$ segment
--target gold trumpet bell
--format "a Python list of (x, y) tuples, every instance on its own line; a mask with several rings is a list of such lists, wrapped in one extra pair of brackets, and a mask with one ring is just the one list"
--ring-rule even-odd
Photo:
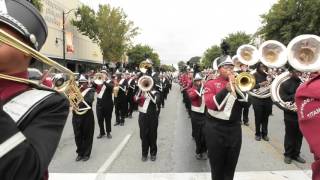
[(245, 92), (249, 91), (255, 87), (256, 82), (255, 77), (251, 74), (247, 72), (244, 72), (240, 73), (240, 74), (236, 76), (235, 82), (237, 87), (238, 87), (240, 91)]

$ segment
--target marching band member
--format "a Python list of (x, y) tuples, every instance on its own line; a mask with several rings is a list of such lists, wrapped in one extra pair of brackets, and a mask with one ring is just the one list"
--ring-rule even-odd
[[(7, 180), (19, 179), (28, 180), (33, 180), (48, 179), (48, 174), (47, 169), (58, 145), (69, 111), (69, 103), (65, 96), (55, 91), (38, 87), (34, 88), (27, 84), (18, 82), (11, 80), (0, 79), (0, 179)], [(25, 0), (16, 1), (14, 0), (1, 1), (0, 12), (0, 29), (8, 33), (38, 51), (39, 51), (45, 42), (48, 35), (47, 26), (39, 11), (29, 2)], [(26, 79), (28, 78), (27, 68), (33, 61), (31, 57), (14, 48), (1, 42), (0, 51), (0, 73), (3, 74)]]
[[(284, 109), (284, 117), (285, 129), (284, 148), (285, 152), (284, 153), (285, 159), (284, 157), (284, 162), (290, 165), (292, 160), (296, 160), (298, 162), (303, 163), (307, 162), (302, 158), (300, 157), (300, 153), (302, 142), (302, 135), (300, 129), (299, 130), (298, 117), (297, 112), (286, 109)], [(292, 68), (290, 65), (288, 69), (291, 77), (280, 86), (280, 90), (279, 93), (281, 97), (282, 100), (286, 102), (293, 102), (295, 101), (294, 97), (297, 89), (301, 83), (300, 77), (302, 73)]]
[(199, 160), (203, 159), (204, 160), (208, 159), (207, 158), (207, 153), (206, 155), (207, 150), (204, 131), (205, 117), (205, 106), (204, 97), (203, 95), (205, 90), (203, 86), (202, 79), (201, 75), (198, 72), (195, 76), (193, 86), (187, 92), (189, 97), (191, 101), (191, 120), (194, 127), (194, 133), (196, 145), (196, 158)]
[[(260, 141), (262, 136), (262, 140), (269, 141), (268, 132), (268, 120), (270, 115), (272, 111), (272, 101), (270, 97), (264, 98), (259, 98), (251, 96), (250, 99), (253, 106), (255, 119), (255, 130), (256, 128), (255, 136), (255, 140)], [(269, 86), (271, 81), (267, 79), (268, 75), (266, 73), (268, 69), (267, 67), (260, 62), (257, 65), (257, 70), (255, 74), (254, 72), (254, 76), (256, 80), (256, 85), (254, 89), (257, 89), (261, 87)]]
[(124, 126), (125, 119), (127, 111), (128, 111), (127, 94), (127, 82), (123, 73), (120, 73), (119, 71), (117, 72), (116, 73), (116, 79), (115, 79), (117, 86), (117, 94), (118, 95), (114, 96), (115, 108), (116, 121), (114, 125), (114, 126), (121, 125), (119, 126)]
[(132, 118), (132, 114), (134, 109), (134, 102), (133, 98), (135, 94), (136, 83), (135, 82), (135, 75), (133, 72), (132, 74), (128, 81), (128, 89), (127, 98), (129, 106), (128, 111), (128, 117), (131, 118)]
[(233, 180), (235, 169), (237, 164), (242, 142), (242, 136), (240, 118), (241, 108), (239, 104), (239, 100), (246, 101), (248, 96), (240, 92), (241, 97), (235, 93), (235, 79), (233, 73), (234, 66), (230, 57), (228, 56), (221, 56), (217, 61), (218, 70), (220, 75), (215, 79), (207, 81), (205, 85), (205, 91), (204, 96), (207, 109), (205, 128), (206, 140), (211, 169), (211, 176), (213, 180)]
[[(245, 126), (249, 126), (249, 116), (248, 118), (249, 114), (249, 109), (251, 105), (252, 104), (248, 101), (249, 102), (241, 102), (240, 104), (242, 108), (242, 114), (241, 114), (243, 123)], [(240, 67), (240, 69), (238, 73), (246, 72), (250, 72), (248, 68), (248, 65), (242, 64), (241, 62)]]
[[(94, 131), (94, 115), (92, 109), (89, 109), (85, 114), (79, 115), (74, 112), (73, 113), (72, 122), (75, 138), (77, 149), (76, 151), (78, 155), (76, 159), (76, 161), (80, 161), (81, 160), (86, 161), (90, 158), (92, 147)], [(83, 96), (86, 103), (87, 103), (91, 108), (94, 100), (94, 93), (95, 93), (94, 89), (90, 88), (88, 85), (88, 80), (82, 75), (80, 75), (79, 82), (80, 90)], [(80, 104), (80, 108), (82, 107)]]
[(112, 138), (111, 131), (111, 121), (112, 117), (113, 107), (114, 106), (112, 97), (113, 89), (114, 86), (112, 81), (109, 79), (107, 74), (105, 70), (100, 71), (102, 72), (104, 76), (106, 78), (102, 80), (102, 84), (98, 83), (98, 84), (93, 82), (93, 86), (96, 88), (97, 96), (96, 112), (97, 114), (98, 123), (100, 131), (99, 135), (96, 137), (99, 139), (103, 137), (107, 132), (107, 138), (111, 139)]
[(320, 180), (320, 141), (319, 137), (320, 127), (320, 112), (319, 108), (320, 100), (320, 83), (319, 78), (320, 80), (320, 76), (319, 74), (307, 82), (300, 85), (296, 92), (295, 101), (297, 106), (298, 120), (300, 129), (302, 133), (309, 145), (311, 151), (314, 155), (314, 161), (312, 165), (312, 180)]
[[(147, 161), (149, 152), (150, 150), (150, 156), (151, 161), (155, 161), (156, 160), (157, 150), (157, 139), (158, 119), (159, 117), (158, 112), (160, 101), (160, 96), (159, 92), (155, 90), (155, 85), (152, 86), (150, 91), (143, 91), (141, 88), (135, 96), (134, 99), (138, 104), (139, 114), (139, 120), (140, 136), (142, 148), (142, 156), (141, 160), (144, 162)], [(147, 73), (149, 77), (151, 73)]]

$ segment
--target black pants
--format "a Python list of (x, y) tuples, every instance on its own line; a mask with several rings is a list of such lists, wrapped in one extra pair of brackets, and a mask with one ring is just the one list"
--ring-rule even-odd
[(254, 113), (255, 117), (255, 123), (256, 131), (255, 135), (258, 136), (267, 136), (268, 134), (268, 120), (270, 113), (271, 115), (272, 109), (272, 104), (265, 104), (259, 105), (253, 104)]
[(161, 102), (161, 106), (164, 107), (165, 103), (165, 96), (163, 91), (161, 94), (160, 92), (161, 96), (160, 94)]
[(91, 154), (93, 140), (94, 130), (94, 117), (93, 112), (94, 111), (90, 110), (85, 114), (83, 115), (79, 115), (73, 114), (72, 122), (75, 138), (77, 149), (76, 151), (79, 156), (88, 156), (88, 158)]
[(192, 110), (191, 114), (192, 122), (194, 123), (193, 125), (194, 127), (193, 132), (196, 144), (196, 154), (200, 154), (206, 152), (207, 152), (207, 150), (205, 136), (204, 128), (205, 124), (205, 115), (204, 113), (200, 113), (194, 112)]
[[(105, 135), (105, 132), (110, 133), (111, 131), (111, 123), (113, 108), (113, 103), (112, 105), (111, 103), (109, 107), (104, 107), (98, 100), (96, 108), (97, 114), (98, 123), (100, 131), (100, 135)], [(104, 127), (105, 125), (105, 129)]]
[(248, 123), (249, 119), (248, 117), (250, 105), (252, 104), (246, 103), (246, 104), (241, 107), (243, 107), (242, 114), (242, 120), (244, 123)]
[(115, 100), (115, 111), (116, 119), (116, 123), (123, 123), (125, 122), (125, 118), (127, 114), (128, 104), (127, 106), (127, 101), (125, 100), (126, 101)]
[(128, 111), (127, 115), (130, 116), (132, 115), (134, 109), (134, 105), (133, 94), (132, 95), (128, 95), (128, 102), (129, 106), (128, 107)]
[(284, 156), (287, 156), (293, 158), (298, 157), (300, 153), (302, 143), (302, 139), (303, 137), (301, 132), (299, 128), (298, 120), (295, 121), (293, 120), (284, 119), (285, 125), (285, 132), (284, 145), (285, 151)]
[(157, 153), (157, 137), (158, 121), (158, 117), (156, 113), (157, 112), (155, 112), (151, 114), (145, 113), (141, 113), (140, 111), (139, 115), (139, 119), (140, 137), (142, 145), (142, 156), (147, 156), (149, 152), (149, 148), (150, 150), (150, 155), (155, 156)]
[(210, 162), (211, 170), (211, 174), (212, 180), (231, 180), (233, 179), (240, 152), (242, 141), (242, 136), (241, 127), (240, 123), (228, 124), (218, 122), (217, 123), (215, 119), (206, 117), (205, 127), (206, 141), (208, 149), (208, 155)]

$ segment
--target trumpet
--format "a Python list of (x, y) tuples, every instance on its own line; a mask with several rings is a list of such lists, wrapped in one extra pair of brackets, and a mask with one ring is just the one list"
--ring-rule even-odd
[(139, 87), (141, 91), (146, 92), (150, 91), (153, 88), (154, 82), (152, 78), (149, 76), (145, 75), (141, 77), (140, 77), (138, 81), (138, 87)]
[[(73, 72), (54, 61), (45, 56), (14, 37), (2, 30), (0, 30), (0, 42), (4, 43), (20, 51), (26, 55), (38, 60), (65, 74), (68, 77), (62, 82), (56, 83), (54, 89), (60, 92), (65, 94), (69, 101), (71, 106), (75, 112), (80, 115), (86, 113), (91, 107), (85, 102), (83, 97), (80, 91), (77, 86), (75, 78)], [(0, 78), (21, 83), (25, 83), (34, 87), (39, 87), (39, 84), (34, 83), (31, 81), (23, 78), (19, 78), (3, 74), (0, 74)], [(80, 103), (84, 103), (86, 107), (82, 108), (79, 107)]]
[(240, 91), (245, 92), (249, 91), (255, 87), (256, 82), (255, 77), (251, 74), (247, 72), (243, 72), (239, 74), (238, 74), (235, 79), (236, 86)]

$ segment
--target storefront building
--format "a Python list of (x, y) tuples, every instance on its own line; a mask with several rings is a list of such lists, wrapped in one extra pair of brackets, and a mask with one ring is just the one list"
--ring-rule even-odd
[[(95, 43), (86, 36), (82, 35), (70, 22), (71, 19), (75, 18), (74, 15), (76, 8), (81, 6), (80, 1), (76, 0), (42, 0), (43, 5), (42, 14), (48, 26), (48, 37), (46, 42), (42, 48), (40, 52), (52, 59), (58, 62), (68, 68), (74, 72), (85, 72), (91, 69), (96, 69), (101, 68), (103, 61), (103, 57), (100, 49), (97, 43)], [(37, 68), (41, 71), (50, 67), (40, 62), (36, 62), (33, 66)], [(65, 33), (65, 40), (63, 37)], [(62, 31), (64, 27), (65, 31)], [(65, 45), (62, 43), (65, 42)]]

